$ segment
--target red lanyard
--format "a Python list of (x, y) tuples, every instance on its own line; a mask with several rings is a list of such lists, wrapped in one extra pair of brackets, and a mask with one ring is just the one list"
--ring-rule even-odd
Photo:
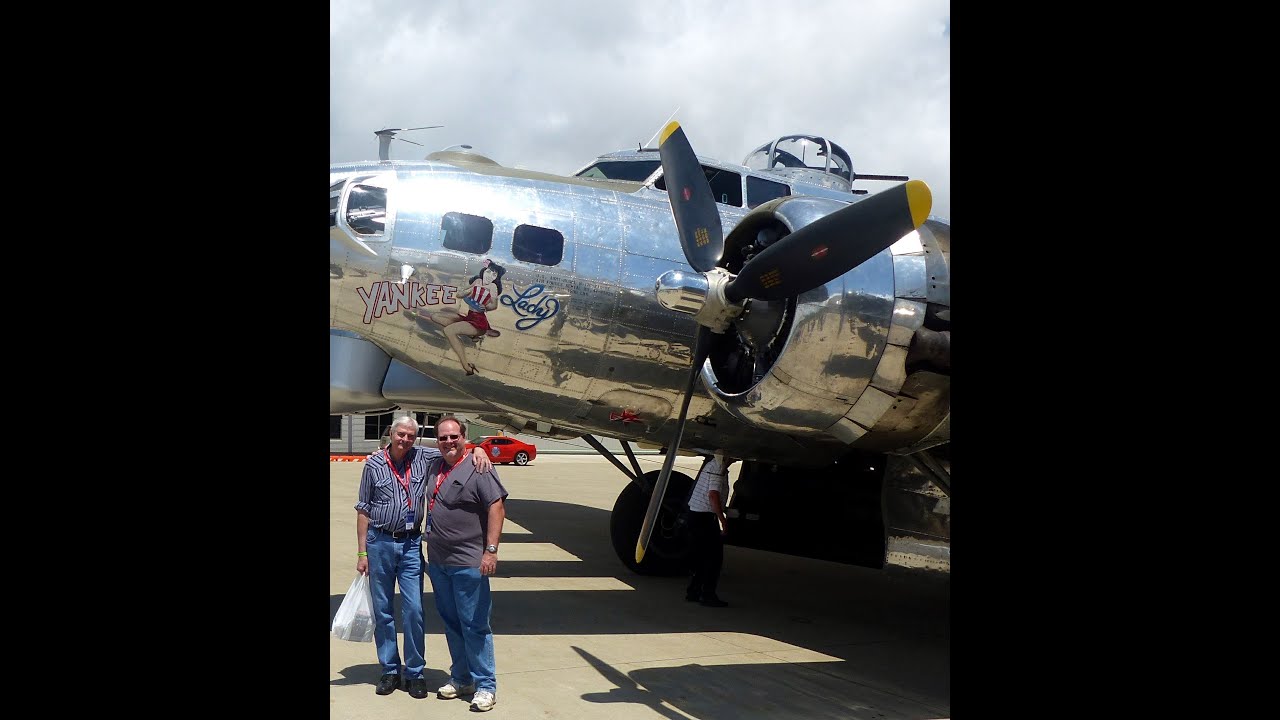
[(412, 510), (412, 504), (410, 494), (411, 466), (411, 460), (406, 453), (406, 469), (403, 477), (397, 472), (388, 452), (384, 449), (384, 454), (387, 460), (387, 463), (393, 474), (405, 490), (405, 496), (407, 507)]
[(439, 489), (443, 481), (448, 475), (450, 473), (454, 466), (447, 466), (447, 461), (445, 461), (446, 469), (438, 474), (433, 495), (430, 500), (428, 508), (428, 514), (430, 514), (438, 495)]

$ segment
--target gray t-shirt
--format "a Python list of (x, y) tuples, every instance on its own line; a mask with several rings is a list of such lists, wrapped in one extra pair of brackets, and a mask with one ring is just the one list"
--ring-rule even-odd
[(486, 473), (476, 473), (468, 454), (455, 466), (442, 481), (436, 496), (437, 475), (448, 468), (443, 458), (432, 459), (426, 478), (426, 505), (435, 495), (435, 502), (430, 512), (431, 528), (426, 545), (428, 561), (437, 565), (479, 567), (486, 537), (489, 506), (495, 501), (506, 498), (508, 494), (493, 469)]

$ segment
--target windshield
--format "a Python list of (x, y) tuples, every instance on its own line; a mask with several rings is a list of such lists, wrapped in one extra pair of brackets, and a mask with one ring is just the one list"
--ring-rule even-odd
[(610, 160), (597, 162), (577, 174), (578, 177), (588, 177), (638, 182), (642, 182), (652, 174), (660, 165), (660, 160), (647, 160), (624, 161)]

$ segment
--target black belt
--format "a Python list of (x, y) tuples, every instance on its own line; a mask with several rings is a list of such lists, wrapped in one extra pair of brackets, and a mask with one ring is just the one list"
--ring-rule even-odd
[(383, 533), (392, 537), (393, 539), (398, 540), (406, 539), (420, 534), (419, 530), (404, 530), (397, 532), (390, 532), (383, 529), (378, 529)]

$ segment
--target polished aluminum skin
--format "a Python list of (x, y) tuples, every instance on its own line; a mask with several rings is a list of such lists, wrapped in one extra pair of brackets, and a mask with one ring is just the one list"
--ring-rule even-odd
[[(331, 327), (359, 335), (331, 346), (331, 413), (401, 406), (463, 411), (514, 431), (570, 436), (592, 433), (661, 447), (672, 433), (689, 370), (701, 274), (688, 267), (678, 241), (666, 193), (648, 184), (554, 176), (498, 166), (485, 158), (458, 153), (450, 161), (347, 163), (331, 167)], [(683, 445), (696, 448), (722, 448), (735, 457), (814, 466), (825, 465), (852, 447), (907, 453), (949, 440), (949, 375), (925, 371), (907, 373), (904, 361), (929, 304), (949, 306), (949, 224), (933, 217), (917, 231), (837, 279), (797, 297), (781, 353), (761, 379), (744, 392), (721, 392), (715, 365), (709, 360), (701, 370), (702, 386), (692, 399)], [(495, 334), (461, 341), (471, 375), (430, 314), (456, 312), (471, 280), (484, 269), (486, 260), (504, 267), (497, 308), (486, 313)], [(492, 246), (480, 253), (446, 249), (442, 227), (446, 213), (463, 213), (492, 221)], [(512, 237), (521, 225), (553, 230), (564, 236), (563, 256), (555, 266), (517, 260)], [(385, 188), (386, 210), (381, 231), (357, 233), (343, 211), (357, 186)], [(834, 198), (792, 196), (766, 210), (794, 230), (844, 205)], [(375, 352), (424, 374), (422, 383), (382, 383), (386, 365)], [(719, 204), (726, 236), (751, 211)], [(685, 279), (654, 292), (659, 278), (673, 271)], [(746, 167), (725, 165), (745, 175)]]
[(331, 333), (330, 338), (330, 412), (334, 415), (392, 409), (394, 403), (382, 395), (382, 384), (392, 358), (376, 346), (362, 339)]

